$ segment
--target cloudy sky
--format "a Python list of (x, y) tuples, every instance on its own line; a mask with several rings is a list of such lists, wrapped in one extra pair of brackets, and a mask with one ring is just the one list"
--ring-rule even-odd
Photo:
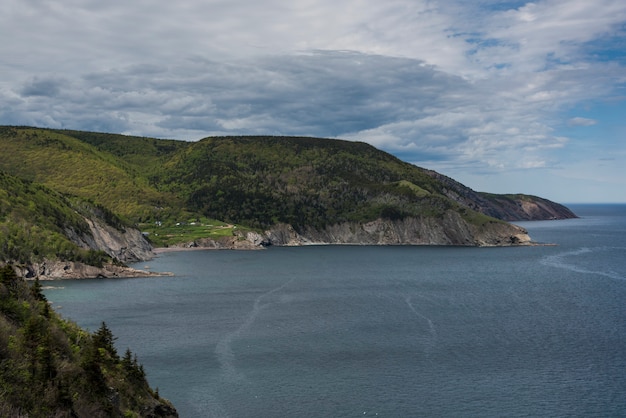
[(297, 0), (289, 3), (282, 0), (108, 0), (4, 0), (0, 23), (0, 124), (91, 130), (197, 141), (211, 135), (252, 134), (316, 136), (364, 141), (414, 164), (439, 171), (479, 191), (533, 193), (563, 203), (590, 202), (626, 202), (626, 3), (622, 0), (540, 0), (533, 3), (510, 0)]

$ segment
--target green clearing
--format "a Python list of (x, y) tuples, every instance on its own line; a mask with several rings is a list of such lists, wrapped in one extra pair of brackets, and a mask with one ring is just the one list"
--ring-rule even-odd
[(405, 180), (400, 180), (402, 181), (397, 182), (398, 187), (403, 187), (407, 188), (412, 191), (415, 195), (417, 197), (423, 197), (427, 196), (431, 193), (430, 192), (420, 187), (409, 181)]
[(200, 217), (191, 220), (172, 222), (157, 222), (140, 224), (139, 227), (155, 247), (166, 247), (180, 243), (189, 242), (199, 239), (206, 238), (216, 239), (227, 236), (232, 236), (236, 230), (237, 226), (212, 219)]

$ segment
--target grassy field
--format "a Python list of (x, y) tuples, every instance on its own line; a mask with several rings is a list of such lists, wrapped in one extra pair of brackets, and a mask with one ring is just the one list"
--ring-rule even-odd
[(151, 223), (140, 224), (139, 227), (155, 247), (165, 247), (183, 242), (190, 242), (197, 239), (206, 238), (217, 239), (224, 236), (232, 236), (237, 228), (237, 226), (212, 219), (204, 218), (197, 218), (192, 220), (179, 221), (175, 222)]

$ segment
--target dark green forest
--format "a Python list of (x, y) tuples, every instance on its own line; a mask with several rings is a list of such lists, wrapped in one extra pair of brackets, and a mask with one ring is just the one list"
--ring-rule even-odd
[(251, 137), (239, 138), (207, 138), (177, 154), (167, 163), (166, 168), (155, 181), (164, 191), (177, 191), (190, 211), (202, 213), (206, 216), (258, 228), (267, 228), (277, 223), (287, 223), (298, 229), (306, 227), (322, 228), (329, 224), (351, 221), (365, 222), (380, 218), (400, 218), (408, 216), (428, 216), (440, 214), (456, 205), (438, 193), (437, 182), (413, 166), (405, 163), (364, 143), (309, 138), (277, 137)]

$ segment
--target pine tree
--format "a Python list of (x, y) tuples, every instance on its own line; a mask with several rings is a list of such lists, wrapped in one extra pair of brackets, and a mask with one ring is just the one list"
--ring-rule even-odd
[(36, 300), (46, 302), (48, 301), (42, 291), (42, 286), (38, 278), (37, 277), (31, 287), (31, 293)]
[(112, 332), (107, 326), (105, 322), (103, 321), (100, 327), (93, 336), (93, 342), (96, 349), (102, 349), (106, 350), (113, 359), (118, 360), (119, 358), (115, 347), (114, 342), (117, 338), (113, 336)]

